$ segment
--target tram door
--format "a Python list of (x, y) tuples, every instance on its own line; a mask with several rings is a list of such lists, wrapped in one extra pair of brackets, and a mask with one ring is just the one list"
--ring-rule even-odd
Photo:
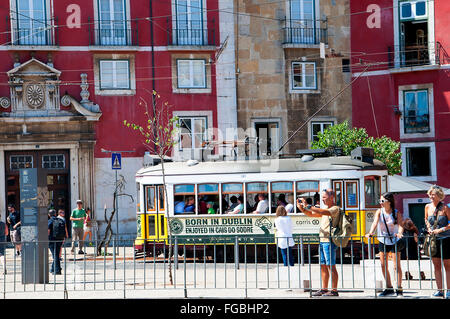
[(353, 231), (352, 235), (356, 236), (360, 236), (361, 222), (361, 215), (359, 201), (360, 203), (359, 194), (359, 180), (355, 179), (355, 180), (332, 180), (333, 189), (335, 192), (335, 204), (345, 210), (346, 214), (352, 217), (353, 221)]
[(165, 216), (166, 209), (166, 205), (163, 185), (150, 185), (145, 187), (144, 191), (145, 197), (145, 206), (146, 214), (140, 218), (146, 218), (145, 224), (141, 223), (147, 227), (140, 230), (145, 232), (145, 237), (149, 240), (161, 241), (167, 239), (167, 220)]

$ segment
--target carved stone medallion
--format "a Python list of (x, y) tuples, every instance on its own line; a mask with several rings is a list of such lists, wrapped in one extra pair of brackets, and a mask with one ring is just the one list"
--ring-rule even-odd
[(29, 107), (33, 109), (37, 109), (43, 106), (45, 101), (44, 88), (41, 84), (35, 83), (31, 83), (26, 86), (25, 95), (26, 102)]

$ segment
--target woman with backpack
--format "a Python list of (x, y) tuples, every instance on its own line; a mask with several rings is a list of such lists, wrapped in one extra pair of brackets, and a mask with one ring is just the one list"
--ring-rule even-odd
[[(403, 224), (402, 215), (399, 211), (395, 209), (395, 201), (392, 193), (385, 193), (380, 197), (380, 201), (381, 208), (376, 211), (374, 219), (369, 232), (366, 237), (370, 239), (374, 234), (375, 229), (378, 229), (377, 234), (377, 238), (379, 242), (379, 253), (381, 266), (383, 275), (386, 281), (386, 289), (378, 295), (381, 297), (392, 295), (403, 296), (402, 283), (401, 256), (401, 251), (404, 247), (403, 234)], [(393, 254), (394, 266), (394, 271), (396, 272), (397, 284), (397, 288), (394, 292), (388, 267), (388, 255)]]

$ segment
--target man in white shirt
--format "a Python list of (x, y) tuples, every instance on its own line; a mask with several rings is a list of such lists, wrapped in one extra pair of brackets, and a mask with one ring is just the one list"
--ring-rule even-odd
[(262, 193), (261, 192), (258, 196), (259, 202), (258, 202), (256, 210), (252, 213), (255, 214), (262, 214), (267, 212), (268, 206), (268, 202), (266, 198), (266, 195)]

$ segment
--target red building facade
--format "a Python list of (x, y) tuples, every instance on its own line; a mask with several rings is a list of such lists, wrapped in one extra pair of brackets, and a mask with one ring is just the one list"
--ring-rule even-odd
[[(144, 124), (144, 110), (139, 104), (142, 100), (151, 105), (153, 89), (161, 95), (157, 107), (166, 102), (171, 106), (171, 115), (180, 116), (180, 142), (174, 151), (173, 158), (182, 160), (198, 154), (203, 142), (209, 139), (208, 130), (215, 128), (223, 130), (236, 127), (236, 111), (233, 81), (226, 80), (227, 76), (234, 73), (234, 53), (231, 45), (217, 53), (225, 36), (233, 36), (233, 27), (229, 28), (216, 0), (183, 0), (161, 1), (111, 0), (5, 0), (0, 9), (0, 43), (0, 100), (0, 208), (12, 203), (20, 206), (19, 198), (18, 169), (28, 167), (35, 167), (47, 174), (48, 202), (51, 207), (71, 210), (79, 197), (96, 212), (112, 206), (112, 195), (114, 188), (114, 172), (111, 168), (111, 151), (122, 151), (122, 169), (119, 173), (125, 181), (125, 192), (135, 196), (134, 174), (141, 167), (145, 149), (138, 135), (123, 126), (123, 120)], [(134, 233), (135, 204), (125, 200), (119, 200), (121, 233)], [(222, 95), (216, 94), (220, 86)]]
[[(365, 127), (371, 136), (387, 136), (401, 142), (402, 162), (402, 175), (433, 184), (450, 187), (450, 173), (448, 169), (450, 162), (450, 131), (447, 127), (450, 120), (450, 79), (448, 75), (450, 64), (450, 59), (447, 51), (450, 47), (448, 19), (450, 11), (450, 2), (441, 0), (428, 1), (422, 0), (353, 0), (351, 4), (351, 35), (352, 69), (353, 77), (363, 74), (352, 87), (353, 127)], [(423, 214), (423, 206), (428, 200), (423, 193), (419, 199), (417, 195), (402, 197), (402, 207), (407, 215)]]

